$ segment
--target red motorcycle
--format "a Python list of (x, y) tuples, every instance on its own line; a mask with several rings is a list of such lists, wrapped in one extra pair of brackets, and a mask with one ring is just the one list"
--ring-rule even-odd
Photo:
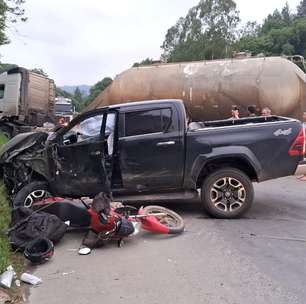
[(177, 213), (167, 208), (159, 206), (150, 206), (142, 207), (138, 209), (132, 206), (126, 206), (122, 205), (119, 207), (111, 207), (107, 214), (103, 212), (97, 212), (93, 206), (86, 203), (82, 200), (74, 201), (69, 200), (58, 197), (52, 197), (35, 203), (35, 209), (43, 211), (57, 215), (61, 220), (65, 222), (69, 221), (69, 226), (75, 228), (87, 228), (89, 232), (83, 241), (83, 245), (91, 248), (98, 247), (99, 242), (102, 243), (106, 241), (113, 240), (118, 241), (118, 246), (122, 247), (122, 241), (126, 238), (137, 234), (141, 228), (154, 233), (165, 234), (181, 234), (184, 230), (184, 221)]

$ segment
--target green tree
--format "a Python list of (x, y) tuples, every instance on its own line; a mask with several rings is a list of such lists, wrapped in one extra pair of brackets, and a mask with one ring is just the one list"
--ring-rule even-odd
[(109, 77), (105, 77), (100, 81), (95, 84), (95, 85), (90, 88), (90, 93), (85, 102), (84, 106), (88, 105), (90, 103), (104, 90), (111, 84), (113, 80)]
[(260, 26), (256, 21), (250, 22), (252, 21), (248, 21), (240, 31), (240, 35), (244, 36), (252, 37), (256, 37), (260, 31)]
[(273, 29), (279, 29), (285, 26), (286, 24), (283, 19), (281, 14), (277, 8), (276, 10), (274, 10), (273, 14), (269, 14), (265, 19), (263, 24), (261, 28), (261, 33), (259, 34), (266, 34)]
[(74, 97), (81, 102), (82, 102), (83, 98), (82, 93), (79, 88), (80, 87), (76, 87), (75, 91), (74, 92)]
[(63, 97), (72, 99), (71, 98), (73, 97), (72, 94), (71, 94), (64, 90), (59, 87), (55, 86), (55, 93), (56, 97), (62, 96)]
[(147, 58), (145, 59), (138, 63), (139, 62), (135, 62), (132, 67), (137, 67), (147, 65), (151, 65), (155, 62), (154, 61), (152, 58)]
[(168, 29), (165, 39), (161, 47), (163, 50), (162, 58), (167, 61), (178, 61), (220, 58), (228, 57), (231, 52), (231, 48), (235, 40), (236, 28), (239, 22), (239, 13), (236, 9), (236, 3), (232, 0), (201, 0), (197, 5), (191, 8), (185, 18), (180, 18), (175, 25)]
[(306, 0), (302, 0), (298, 6), (297, 9), (297, 17), (306, 17)]
[(56, 97), (62, 96), (63, 97), (70, 99), (72, 103), (76, 110), (77, 111), (81, 111), (83, 106), (83, 104), (81, 104), (80, 105), (79, 100), (76, 99), (74, 95), (69, 93), (62, 89), (56, 86), (55, 89), (55, 93)]
[(246, 31), (242, 32), (239, 40), (236, 44), (236, 49), (242, 51), (250, 51), (254, 54), (262, 53), (266, 55), (287, 55), (300, 54), (305, 55), (306, 43), (306, 17), (300, 17), (291, 13), (288, 3), (287, 3), (281, 11), (275, 10), (273, 14), (269, 14), (260, 27), (259, 25), (255, 31)]
[(82, 93), (79, 88), (80, 87), (76, 87), (76, 88), (73, 95), (74, 104), (76, 108), (77, 111), (81, 111), (83, 109), (84, 103), (84, 99)]
[(15, 64), (1, 63), (0, 64), (0, 73), (2, 73), (8, 71), (9, 69), (19, 67)]
[(306, 17), (302, 17), (304, 18), (298, 18), (294, 21), (293, 26), (293, 35), (292, 40), (294, 43), (295, 49), (295, 53), (297, 54), (304, 55), (302, 56), (306, 57)]
[(6, 28), (10, 26), (12, 24), (17, 22), (18, 21), (26, 21), (25, 12), (23, 8), (22, 7), (25, 2), (25, 0), (0, 0), (0, 45), (6, 44), (9, 43), (9, 40), (5, 33)]
[(291, 13), (290, 10), (288, 3), (287, 1), (281, 12), (283, 23), (284, 21), (286, 25), (290, 25), (291, 24), (294, 17)]
[(35, 73), (43, 76), (48, 78), (49, 77), (47, 73), (42, 70), (44, 69), (38, 68), (33, 68), (35, 69), (30, 70)]

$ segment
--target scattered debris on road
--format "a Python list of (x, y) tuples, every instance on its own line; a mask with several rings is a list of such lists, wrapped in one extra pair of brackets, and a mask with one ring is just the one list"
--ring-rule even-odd
[(69, 272), (63, 272), (62, 275), (64, 276), (69, 275), (75, 273), (75, 271), (73, 270)]
[(0, 276), (0, 284), (1, 286), (9, 289), (11, 286), (15, 273), (13, 268), (10, 264), (10, 266), (8, 266), (6, 271)]
[(23, 273), (20, 278), (20, 280), (26, 283), (33, 285), (37, 285), (42, 283), (42, 279), (39, 278), (31, 274), (27, 273)]

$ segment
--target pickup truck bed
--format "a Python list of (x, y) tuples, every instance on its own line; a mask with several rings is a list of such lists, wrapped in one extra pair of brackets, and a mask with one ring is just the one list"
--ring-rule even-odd
[[(232, 119), (199, 123), (199, 128), (187, 131), (187, 146), (192, 147), (197, 151), (196, 147), (200, 137), (202, 157), (196, 152), (192, 153), (188, 153), (187, 162), (187, 171), (192, 165), (197, 157), (197, 167), (202, 167), (198, 163), (202, 161), (221, 158), (222, 162), (227, 161), (232, 158), (232, 164), (236, 167), (243, 169), (244, 160), (253, 168), (249, 173), (253, 181), (259, 182), (270, 179), (277, 178), (289, 175), (293, 175), (297, 167), (298, 163), (294, 157), (289, 157), (289, 151), (292, 144), (292, 140), (298, 136), (301, 130), (301, 123), (297, 120), (285, 117), (271, 116), (269, 117), (255, 117), (232, 120)], [(235, 157), (237, 160), (235, 164)]]

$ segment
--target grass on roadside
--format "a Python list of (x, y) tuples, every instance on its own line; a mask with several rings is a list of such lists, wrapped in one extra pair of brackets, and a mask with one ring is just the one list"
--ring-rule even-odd
[(4, 185), (3, 185), (1, 181), (0, 188), (0, 273), (2, 273), (6, 268), (6, 267), (12, 263), (12, 256), (11, 249), (7, 236), (4, 234), (8, 227), (10, 222), (10, 207), (7, 201), (6, 196)]
[[(3, 184), (1, 180), (0, 182), (0, 273), (2, 273), (6, 268), (6, 267), (12, 263), (12, 255), (10, 245), (7, 236), (4, 234), (8, 227), (10, 223), (10, 207), (8, 202), (7, 199), (4, 185)], [(0, 147), (7, 141), (5, 136), (1, 133), (0, 134)]]

